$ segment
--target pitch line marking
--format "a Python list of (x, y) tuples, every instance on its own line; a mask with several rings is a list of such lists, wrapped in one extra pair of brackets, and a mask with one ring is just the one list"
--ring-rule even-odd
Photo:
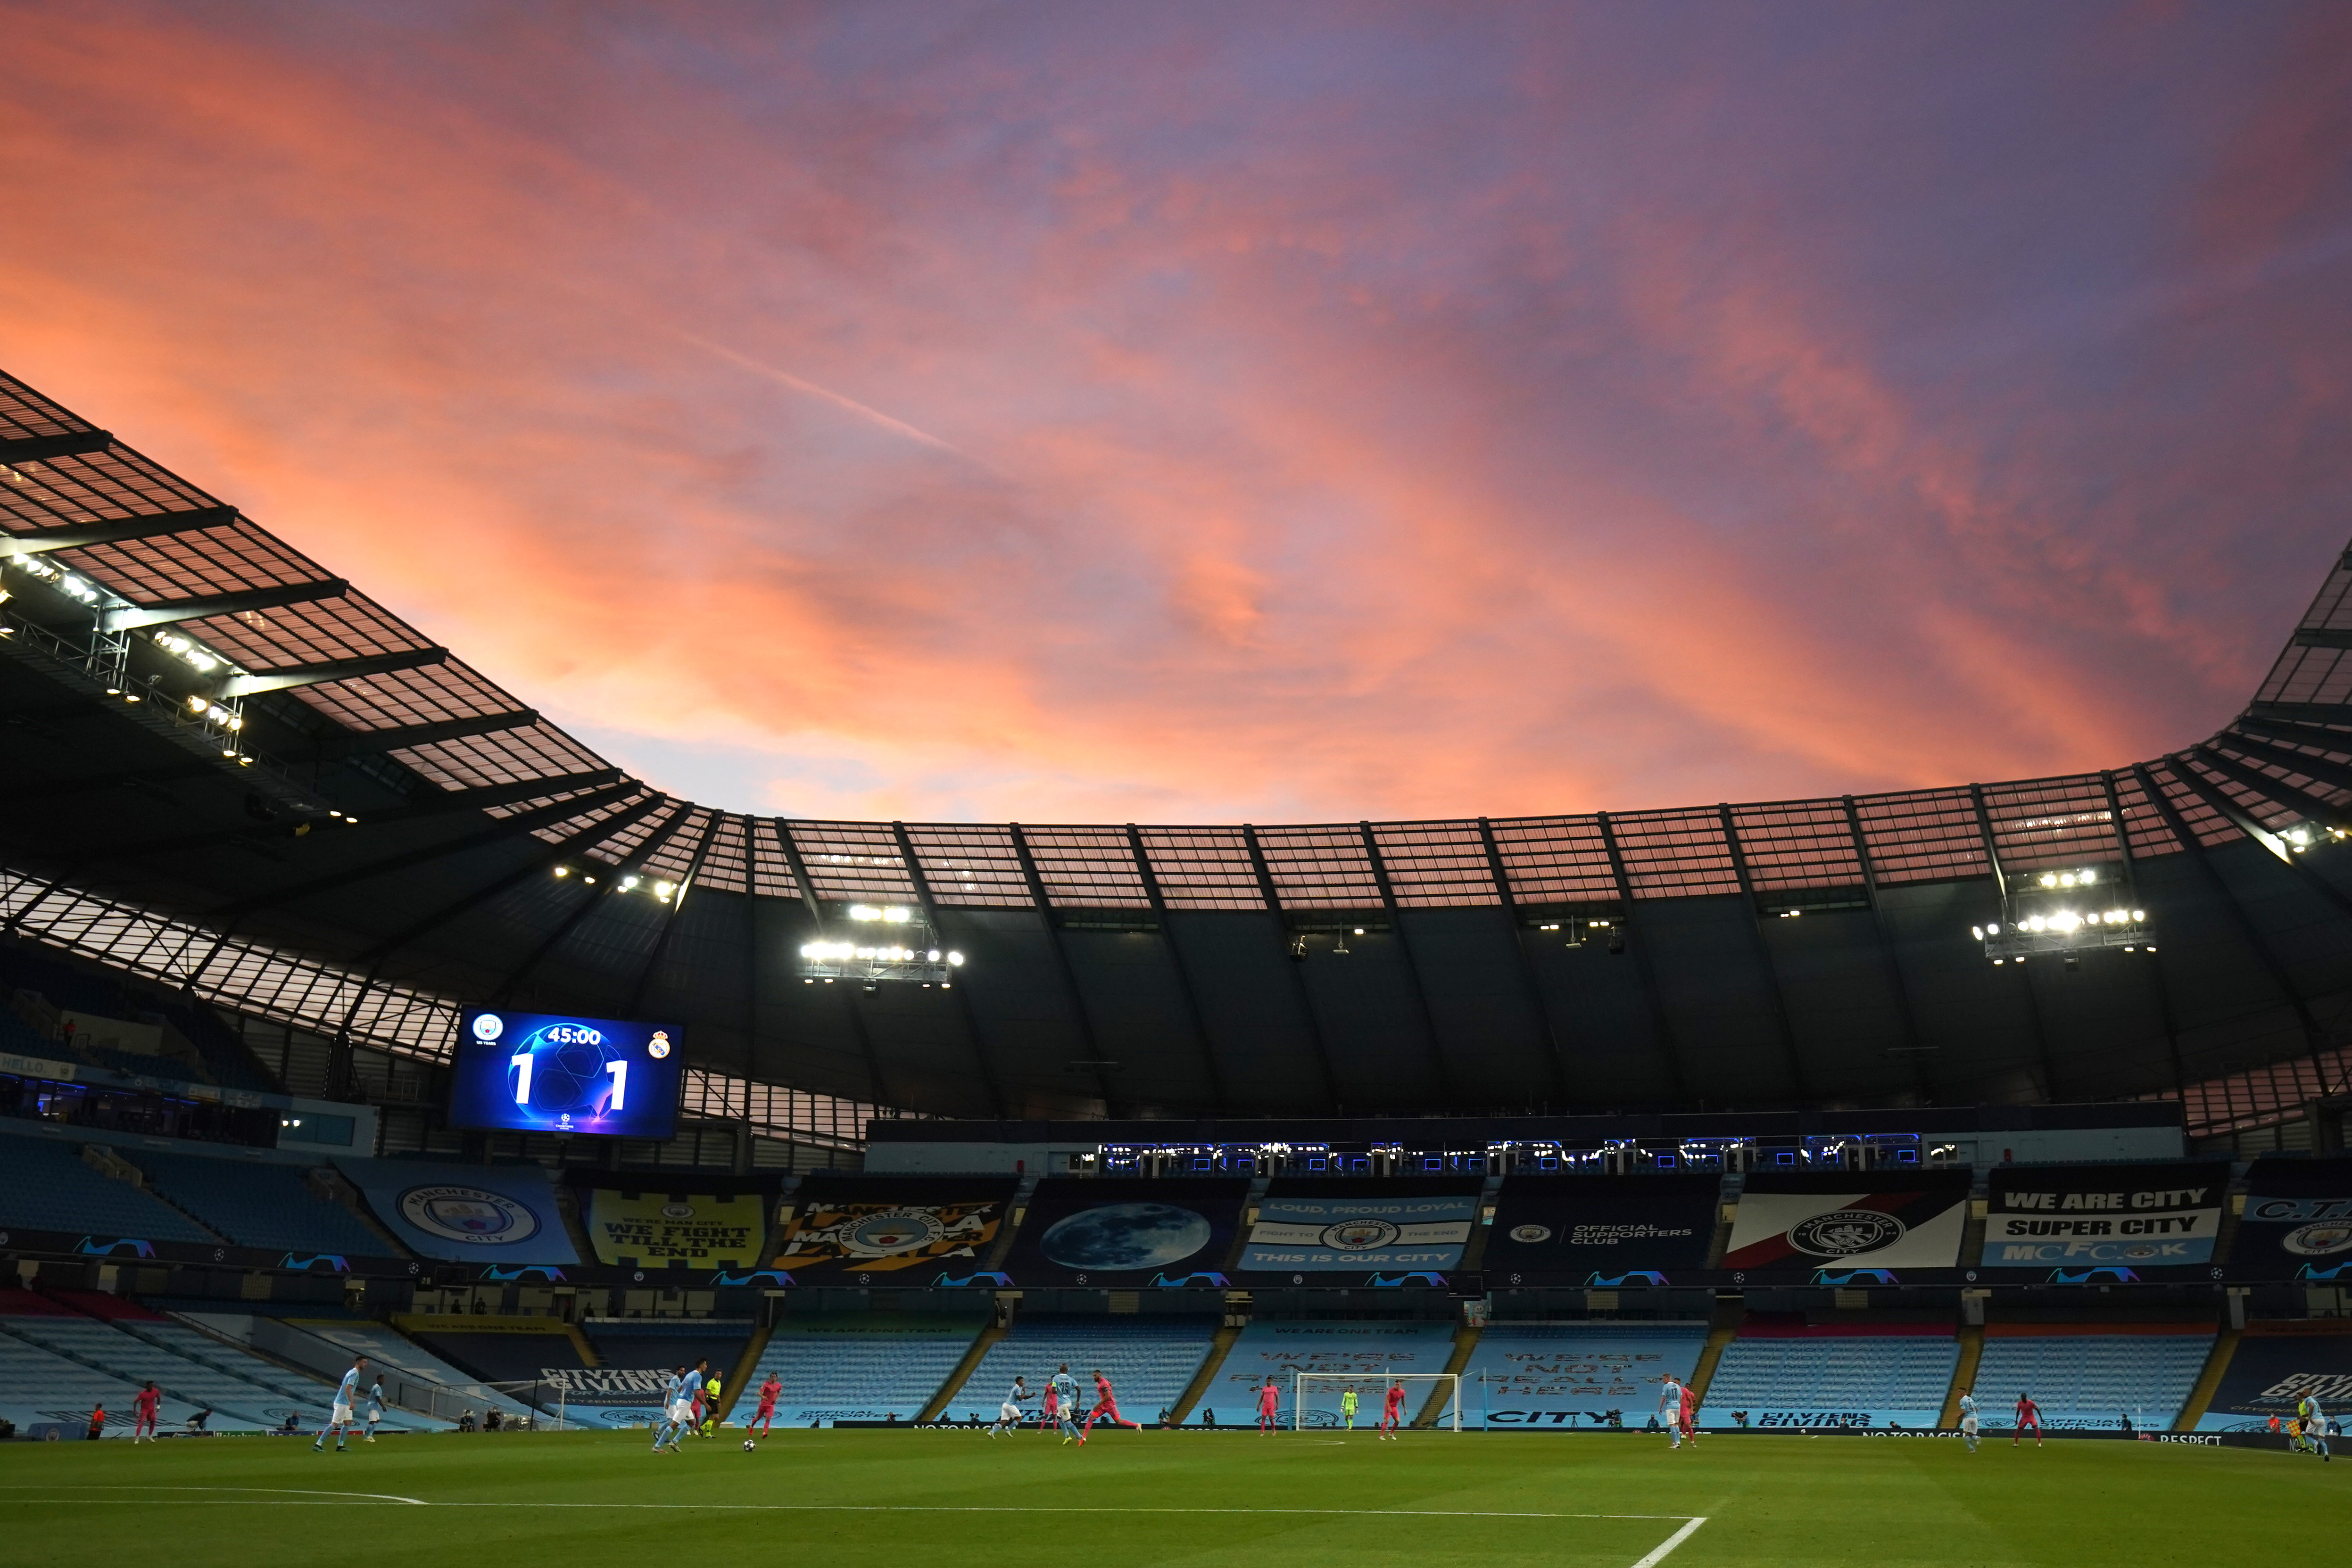
[(711, 1511), (800, 1511), (1006, 1513), (1135, 1513), (1406, 1517), (1687, 1521), (1669, 1542), (1633, 1568), (1651, 1568), (1706, 1521), (1704, 1516), (1514, 1511), (1176, 1507), (1109, 1508), (1039, 1505), (841, 1505), (769, 1503), (490, 1500), (434, 1502), (395, 1495), (285, 1489), (141, 1486), (67, 1483), (49, 1487), (4, 1486), (0, 1490), (96, 1490), (125, 1491), (207, 1491), (281, 1494), (326, 1500), (319, 1502), (277, 1502), (266, 1497), (233, 1497), (215, 1500), (124, 1499), (123, 1502), (215, 1500), (225, 1506), (352, 1506), (337, 1500), (448, 1508), (572, 1509)]
[(1633, 1564), (1632, 1568), (1654, 1568), (1706, 1521), (1706, 1516), (1694, 1516), (1664, 1542)]
[[(280, 1494), (332, 1500), (355, 1499), (417, 1506), (430, 1506), (425, 1500), (398, 1495), (310, 1489), (179, 1486), (161, 1484), (140, 1485), (61, 1482), (46, 1486), (11, 1485), (0, 1486), (0, 1490), (108, 1490), (225, 1492)], [(242, 1499), (224, 1499), (228, 1502), (249, 1500)]]

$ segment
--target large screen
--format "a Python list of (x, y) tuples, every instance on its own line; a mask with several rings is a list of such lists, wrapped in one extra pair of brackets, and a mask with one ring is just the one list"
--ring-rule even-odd
[(452, 1075), (450, 1123), (460, 1128), (589, 1134), (666, 1140), (673, 1134), (681, 1070), (680, 1031), (677, 1026), (487, 1009), (468, 1009), (462, 1014), (457, 1054)]

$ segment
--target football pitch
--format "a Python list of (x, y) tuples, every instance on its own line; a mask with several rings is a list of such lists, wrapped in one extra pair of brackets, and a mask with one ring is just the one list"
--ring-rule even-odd
[(639, 1434), (394, 1436), (340, 1456), (276, 1437), (8, 1445), (0, 1454), (0, 1563), (159, 1562), (231, 1568), (281, 1563), (555, 1564), (751, 1560), (852, 1565), (1026, 1564), (1055, 1561), (1259, 1565), (1395, 1564), (1402, 1568), (1525, 1562), (1608, 1568), (1711, 1568), (1715, 1565), (2065, 1565), (2256, 1563), (2307, 1557), (2352, 1499), (2352, 1469), (2277, 1451), (2088, 1440), (2011, 1450), (2004, 1435), (1972, 1457), (1958, 1440), (1722, 1435), (1680, 1453), (1651, 1436), (1367, 1434), (1099, 1433), (1084, 1450), (1032, 1431), (992, 1440), (971, 1432), (779, 1431), (746, 1454), (740, 1434), (688, 1442), (683, 1455), (652, 1458)]

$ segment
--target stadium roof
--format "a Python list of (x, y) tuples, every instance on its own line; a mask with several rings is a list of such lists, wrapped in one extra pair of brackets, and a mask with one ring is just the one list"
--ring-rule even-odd
[[(751, 816), (677, 799), (625, 773), (254, 520), (23, 384), (0, 375), (0, 687), (5, 928), (166, 977), (230, 1006), (429, 1056), (447, 1051), (457, 1001), (678, 1019), (690, 1060), (715, 1075), (928, 1112), (976, 1115), (1727, 1107), (2084, 1099), (2170, 1092), (2224, 1072), (2298, 1061), (2322, 1088), (2339, 1080), (2352, 983), (2352, 551), (2338, 560), (2246, 712), (2210, 740), (2099, 773), (1881, 794), (1519, 819), (1214, 826), (845, 822)], [(2130, 891), (2161, 936), (2155, 950), (1995, 968), (1969, 931), (2000, 913), (2000, 887), (2087, 866)], [(797, 949), (857, 904), (913, 908), (970, 959), (952, 988), (803, 985)]]

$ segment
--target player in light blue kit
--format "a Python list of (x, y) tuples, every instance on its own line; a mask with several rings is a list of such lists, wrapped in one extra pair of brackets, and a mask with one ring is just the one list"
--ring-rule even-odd
[(658, 1455), (667, 1446), (671, 1452), (679, 1452), (679, 1441), (692, 1419), (692, 1399), (700, 1376), (691, 1369), (680, 1367), (664, 1387), (665, 1418), (657, 1424), (652, 1451)]
[(1078, 1390), (1077, 1381), (1070, 1373), (1066, 1364), (1063, 1363), (1051, 1380), (1050, 1385), (1055, 1393), (1059, 1424), (1066, 1444), (1082, 1437), (1076, 1423)]
[(1979, 1427), (1977, 1403), (1971, 1390), (1962, 1392), (1959, 1403), (1959, 1429), (1970, 1453), (1978, 1451)]
[(2301, 1425), (2302, 1438), (2308, 1451), (2316, 1453), (2325, 1461), (2333, 1461), (2327, 1438), (2328, 1424), (2320, 1403), (2315, 1396), (2305, 1395), (2299, 1399), (2296, 1407)]
[(324, 1452), (324, 1440), (331, 1429), (337, 1437), (336, 1452), (345, 1452), (348, 1429), (355, 1424), (354, 1406), (358, 1403), (367, 1359), (360, 1356), (344, 1375), (335, 1393), (328, 1423), (321, 1429), (314, 1442), (314, 1451)]
[(371, 1444), (374, 1443), (376, 1430), (383, 1417), (385, 1406), (383, 1387), (380, 1377), (373, 1382), (367, 1394), (365, 1414), (365, 1440)]
[(1018, 1429), (1022, 1416), (1020, 1406), (1034, 1397), (1026, 1387), (1024, 1376), (1017, 1375), (1001, 1406), (999, 1417), (988, 1429), (988, 1435), (992, 1437), (1008, 1429)]

